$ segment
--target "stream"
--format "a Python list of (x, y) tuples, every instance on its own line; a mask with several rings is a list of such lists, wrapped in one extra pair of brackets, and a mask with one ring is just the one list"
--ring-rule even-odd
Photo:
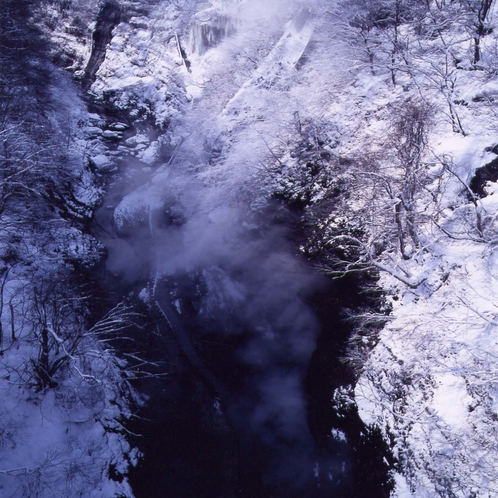
[[(102, 207), (95, 215), (94, 232), (108, 246), (107, 270), (118, 283), (117, 288), (147, 303), (151, 328), (140, 345), (165, 361), (167, 377), (140, 381), (136, 387), (149, 401), (129, 427), (130, 432), (142, 435), (133, 441), (145, 456), (129, 477), (137, 498), (170, 497), (388, 497), (390, 486), (388, 474), (389, 453), (379, 435), (363, 426), (355, 409), (341, 410), (331, 402), (334, 390), (355, 382), (351, 370), (342, 360), (350, 328), (341, 317), (342, 310), (375, 305), (375, 298), (362, 291), (361, 278), (332, 282), (316, 272), (297, 250), (299, 239), (299, 218), (281, 203), (272, 201), (253, 212), (233, 205), (233, 198), (220, 198), (218, 203), (204, 203), (210, 188), (198, 185), (177, 171), (182, 165), (172, 165), (154, 185), (139, 174), (120, 182), (110, 189)], [(151, 202), (159, 189), (163, 202), (143, 216), (140, 198)], [(127, 211), (126, 224), (119, 216)], [(221, 209), (224, 201), (232, 208)]]
[[(353, 404), (333, 404), (334, 391), (354, 383), (354, 374), (342, 359), (351, 329), (342, 316), (343, 309), (374, 309), (381, 301), (362, 276), (334, 282), (319, 274), (298, 250), (303, 237), (300, 215), (270, 197), (261, 178), (261, 166), (269, 155), (265, 137), (272, 137), (281, 125), (280, 111), (290, 106), (288, 92), (270, 93), (272, 86), (298, 63), (312, 36), (314, 22), (308, 9), (302, 7), (258, 68), (222, 108), (217, 107), (216, 92), (194, 103), (176, 127), (176, 144), (152, 165), (123, 155), (118, 161), (120, 179), (110, 188), (101, 208), (96, 212), (92, 231), (107, 247), (106, 271), (115, 282), (115, 289), (147, 307), (149, 325), (139, 342), (143, 354), (162, 358), (167, 376), (138, 381), (136, 388), (149, 401), (127, 426), (144, 457), (128, 478), (137, 498), (235, 498), (388, 497), (392, 486), (388, 471), (393, 462), (385, 443), (375, 429), (364, 427)], [(142, 135), (156, 133), (143, 128)], [(199, 36), (204, 40), (206, 33), (201, 28)]]

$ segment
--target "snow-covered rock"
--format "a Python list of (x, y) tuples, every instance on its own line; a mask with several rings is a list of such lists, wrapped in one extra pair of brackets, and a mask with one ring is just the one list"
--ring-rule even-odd
[(111, 171), (114, 167), (114, 163), (113, 162), (108, 156), (103, 154), (99, 154), (90, 158), (90, 161), (95, 167), (99, 172), (107, 172)]

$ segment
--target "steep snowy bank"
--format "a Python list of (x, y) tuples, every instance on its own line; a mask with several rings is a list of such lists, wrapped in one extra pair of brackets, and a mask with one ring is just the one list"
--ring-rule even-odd
[[(456, 496), (467, 496), (469, 492), (479, 496), (494, 496), (497, 492), (494, 469), (496, 458), (496, 382), (493, 365), (498, 351), (494, 335), (496, 308), (496, 281), (494, 241), (497, 206), (493, 186), (487, 188), (488, 196), (473, 205), (459, 180), (453, 174), (445, 191), (451, 194), (442, 197), (442, 205), (451, 205), (441, 221), (442, 232), (431, 240), (425, 257), (416, 265), (406, 265), (406, 270), (423, 274), (426, 281), (417, 289), (407, 291), (391, 278), (385, 278), (383, 285), (393, 294), (393, 319), (381, 333), (379, 342), (366, 364), (356, 388), (356, 398), (365, 421), (379, 425), (394, 438), (396, 454), (412, 491), (401, 487), (398, 496), (442, 496), (450, 490)], [(490, 159), (489, 155), (480, 153), (492, 140), (481, 137), (461, 138), (458, 157), (453, 149), (455, 168), (468, 181), (471, 171)], [(478, 234), (476, 214), (483, 218), (483, 238)], [(461, 191), (456, 198), (454, 191)]]
[(104, 247), (86, 231), (93, 213), (102, 196), (101, 177), (93, 169), (88, 157), (101, 154), (107, 148), (95, 138), (101, 134), (99, 117), (89, 113), (74, 82), (52, 63), (53, 47), (35, 20), (49, 19), (50, 8), (42, 12), (34, 2), (4, 1), (1, 10), (0, 134), (2, 141), (0, 153), (0, 389), (2, 400), (0, 411), (0, 495), (8, 497), (103, 496), (132, 493), (125, 477), (129, 466), (136, 464), (138, 452), (129, 445), (124, 435), (123, 423), (130, 415), (134, 394), (126, 378), (125, 361), (119, 360), (110, 346), (108, 333), (119, 330), (128, 312), (118, 307), (105, 317), (105, 305), (97, 307), (88, 291), (90, 271), (101, 261)]
[[(380, 283), (386, 292), (393, 309), (391, 319), (373, 343), (379, 342), (370, 353), (362, 333), (353, 341), (350, 357), (359, 367), (361, 374), (355, 389), (355, 397), (365, 422), (378, 425), (392, 442), (400, 473), (395, 496), (479, 496), (488, 497), (497, 495), (495, 475), (496, 450), (496, 381), (493, 367), (497, 352), (494, 336), (496, 305), (495, 262), (496, 218), (496, 186), (490, 183), (484, 188), (488, 196), (480, 199), (468, 189), (475, 170), (495, 158), (490, 151), (496, 142), (494, 91), (496, 75), (491, 68), (494, 52), (484, 49), (478, 67), (468, 63), (474, 39), (461, 35), (465, 30), (464, 12), (459, 4), (454, 12), (433, 5), (422, 15), (411, 12), (412, 18), (394, 28), (407, 44), (402, 50), (403, 65), (383, 63), (379, 51), (375, 55), (375, 76), (366, 69), (358, 73), (356, 84), (347, 98), (360, 104), (348, 117), (363, 118), (364, 129), (354, 131), (353, 137), (362, 147), (361, 153), (376, 164), (373, 170), (355, 169), (356, 181), (374, 193), (376, 181), (387, 189), (386, 204), (378, 204), (378, 196), (370, 198), (370, 217), (365, 218), (369, 236), (358, 245), (359, 259), (345, 257), (348, 265), (357, 264), (384, 269)], [(439, 41), (412, 32), (416, 23), (435, 22), (435, 15), (445, 16), (450, 26), (439, 32)], [(405, 111), (415, 102), (420, 110), (428, 107), (432, 123), (426, 117), (427, 135), (423, 140), (424, 127), (417, 128), (418, 138), (405, 133), (421, 115)], [(365, 190), (351, 197), (352, 213), (344, 218), (350, 224), (356, 216), (365, 217), (365, 194)], [(394, 245), (390, 244), (380, 220), (393, 222)], [(405, 175), (398, 191), (397, 182), (409, 164), (418, 164), (411, 179)], [(412, 199), (405, 189), (413, 179), (421, 188)], [(345, 241), (337, 233), (337, 225), (331, 225), (331, 238), (337, 243)], [(366, 43), (381, 39), (385, 32), (378, 30)], [(480, 47), (490, 47), (497, 41), (490, 35)], [(492, 25), (496, 21), (494, 7), (485, 21)], [(408, 211), (406, 228), (398, 202)], [(412, 141), (417, 141), (417, 151), (409, 151)], [(411, 45), (411, 36), (417, 36), (417, 47)], [(361, 182), (362, 175), (368, 176), (369, 184)], [(347, 232), (350, 242), (358, 236)], [(355, 222), (346, 229), (362, 226)], [(424, 157), (417, 163), (420, 150)]]

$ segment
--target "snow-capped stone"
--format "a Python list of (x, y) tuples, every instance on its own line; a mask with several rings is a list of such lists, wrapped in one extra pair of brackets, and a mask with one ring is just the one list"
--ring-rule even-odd
[(109, 159), (109, 157), (103, 154), (100, 154), (90, 158), (90, 161), (95, 167), (99, 172), (108, 172), (113, 170), (115, 166), (113, 162)]
[(86, 138), (90, 139), (99, 137), (103, 135), (103, 130), (98, 127), (94, 126), (85, 129), (85, 134)]
[(125, 145), (131, 148), (142, 148), (140, 149), (146, 148), (150, 141), (149, 137), (143, 134), (138, 134), (136, 135), (131, 137), (127, 139), (122, 143)]
[(145, 163), (148, 164), (153, 164), (156, 160), (158, 156), (159, 152), (160, 146), (159, 142), (155, 141), (154, 141), (145, 149), (140, 153), (138, 157)]
[(114, 131), (124, 131), (130, 128), (130, 127), (128, 124), (120, 122), (116, 122), (109, 125), (108, 124), (108, 129)]
[(109, 140), (118, 140), (122, 138), (123, 136), (122, 132), (109, 130), (105, 130), (102, 134), (102, 137)]

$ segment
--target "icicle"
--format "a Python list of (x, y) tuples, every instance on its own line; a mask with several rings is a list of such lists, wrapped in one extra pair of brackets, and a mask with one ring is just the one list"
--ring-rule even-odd
[(213, 11), (206, 12), (204, 11), (195, 19), (190, 31), (190, 40), (189, 49), (191, 53), (195, 53), (202, 56), (207, 50), (219, 44), (222, 40), (235, 32), (235, 25), (232, 19), (227, 15), (221, 12)]

